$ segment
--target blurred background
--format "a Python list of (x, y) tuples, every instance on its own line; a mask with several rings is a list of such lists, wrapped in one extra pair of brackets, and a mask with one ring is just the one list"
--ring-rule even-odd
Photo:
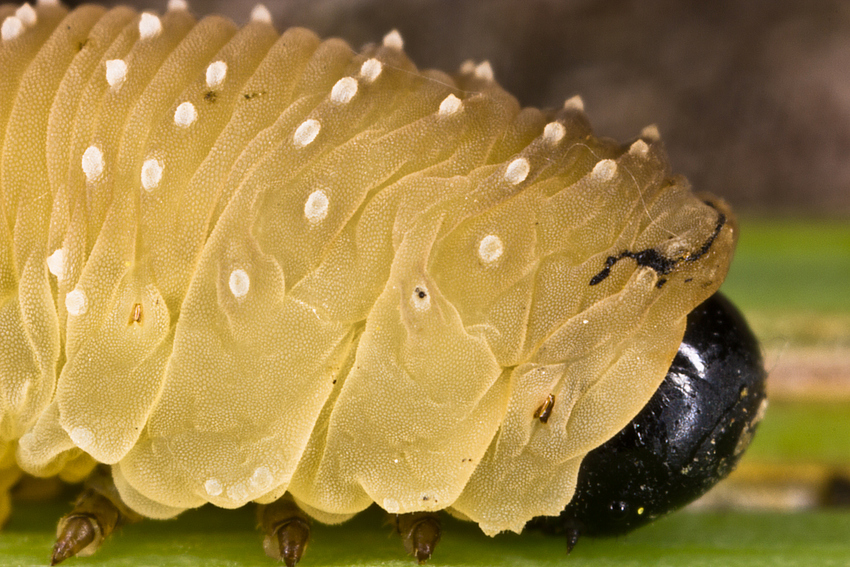
[[(270, 0), (266, 3), (279, 30), (295, 25), (309, 27), (323, 36), (342, 36), (356, 49), (397, 28), (402, 34), (408, 54), (420, 68), (436, 67), (451, 72), (467, 59), (490, 60), (497, 80), (526, 106), (559, 107), (565, 99), (579, 93), (596, 134), (627, 141), (635, 138), (644, 126), (657, 123), (676, 172), (686, 175), (697, 189), (723, 196), (740, 215), (741, 238), (736, 259), (723, 291), (741, 307), (763, 344), (772, 404), (751, 450), (729, 482), (700, 504), (705, 507), (792, 509), (850, 506), (850, 2), (838, 0), (494, 0)], [(247, 21), (254, 1), (188, 0), (196, 16), (221, 12), (240, 24)], [(135, 0), (135, 7), (163, 12), (166, 0)]]

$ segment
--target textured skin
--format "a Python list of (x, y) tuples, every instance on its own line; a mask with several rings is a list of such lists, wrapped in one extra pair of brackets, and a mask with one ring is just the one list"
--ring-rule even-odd
[[(682, 338), (687, 313), (715, 291), (725, 276), (736, 238), (734, 223), (722, 204), (708, 204), (693, 195), (684, 179), (671, 176), (659, 143), (651, 134), (629, 147), (594, 138), (580, 109), (571, 104), (555, 114), (522, 108), (481, 70), (452, 77), (436, 71), (419, 72), (393, 41), (356, 53), (340, 40), (321, 41), (309, 31), (291, 28), (280, 37), (269, 23), (254, 21), (241, 29), (216, 16), (197, 22), (184, 10), (168, 11), (157, 25), (126, 8), (83, 7), (71, 12), (47, 3), (36, 7), (37, 20), (0, 43), (0, 132), (2, 136), (0, 252), (0, 433), (8, 479), (19, 472), (80, 478), (97, 462), (112, 464), (115, 482), (126, 504), (146, 516), (164, 518), (209, 501), (225, 508), (275, 500), (288, 490), (304, 510), (322, 521), (340, 521), (376, 502), (393, 513), (443, 509), (475, 521), (488, 533), (520, 529), (533, 516), (557, 515), (572, 497), (581, 458), (630, 422), (660, 384)], [(126, 63), (124, 80), (107, 80), (107, 60)], [(546, 424), (533, 416), (551, 394), (556, 399)], [(210, 63), (226, 62), (226, 76), (210, 81)], [(26, 19), (5, 5), (0, 17)]]

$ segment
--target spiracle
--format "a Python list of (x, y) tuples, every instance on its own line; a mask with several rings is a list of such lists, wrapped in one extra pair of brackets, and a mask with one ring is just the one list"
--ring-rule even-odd
[(0, 9), (0, 137), (2, 143), (0, 238), (0, 432), (6, 473), (81, 479), (99, 463), (110, 466), (122, 502), (140, 515), (163, 519), (208, 502), (228, 508), (289, 498), (314, 519), (336, 523), (375, 503), (394, 514), (446, 510), (478, 523), (487, 534), (521, 529), (532, 516), (558, 515), (570, 501), (583, 456), (610, 438), (634, 417), (659, 387), (682, 339), (687, 313), (716, 291), (726, 274), (736, 239), (735, 220), (722, 201), (694, 195), (685, 179), (672, 175), (655, 128), (625, 146), (593, 135), (578, 98), (553, 111), (523, 108), (496, 83), (489, 63), (466, 64), (454, 75), (414, 67), (397, 31), (357, 53), (339, 39), (321, 40), (307, 29), (291, 28), (279, 35), (262, 9), (242, 29), (215, 15), (196, 21), (180, 2), (161, 15), (86, 5), (71, 11), (50, 0)]

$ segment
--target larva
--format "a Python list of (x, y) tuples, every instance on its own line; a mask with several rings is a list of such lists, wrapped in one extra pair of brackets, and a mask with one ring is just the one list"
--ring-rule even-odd
[[(735, 220), (722, 201), (694, 196), (684, 178), (672, 176), (655, 129), (626, 146), (593, 136), (578, 98), (554, 112), (522, 107), (495, 82), (489, 64), (465, 65), (456, 76), (415, 69), (397, 32), (357, 54), (339, 39), (321, 40), (306, 29), (289, 29), (279, 36), (262, 10), (242, 29), (215, 15), (196, 22), (181, 3), (161, 15), (86, 5), (72, 11), (49, 1), (2, 8), (0, 120), (2, 131), (0, 258), (0, 375), (4, 485), (23, 473), (81, 480), (100, 463), (110, 466), (114, 488), (93, 491), (124, 513), (164, 519), (209, 502), (230, 509), (255, 500), (300, 521), (341, 522), (375, 502), (404, 523), (413, 515), (443, 510), (478, 523), (483, 532), (520, 531), (531, 518), (561, 514), (573, 496), (582, 459), (629, 423), (658, 389), (681, 343), (688, 314), (716, 291), (726, 274), (736, 239)], [(86, 553), (100, 544), (89, 540), (72, 551)]]

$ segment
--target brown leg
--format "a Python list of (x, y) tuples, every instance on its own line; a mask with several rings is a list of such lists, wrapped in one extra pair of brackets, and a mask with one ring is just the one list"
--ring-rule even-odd
[(307, 546), (310, 534), (310, 519), (287, 494), (280, 499), (268, 505), (261, 506), (259, 511), (261, 527), (265, 535), (263, 546), (267, 555), (273, 559), (284, 561), (287, 567), (294, 567), (301, 559)]
[(419, 564), (423, 564), (430, 558), (441, 537), (441, 529), (439, 517), (436, 513), (428, 512), (418, 512), (409, 514), (395, 515), (395, 525), (398, 532), (401, 536), (406, 550), (409, 554), (416, 558)]
[(57, 540), (53, 548), (51, 565), (56, 565), (71, 557), (78, 556), (88, 556), (94, 553), (118, 525), (138, 521), (142, 518), (128, 509), (121, 501), (107, 468), (97, 468), (86, 482), (83, 491), (77, 499), (71, 512), (61, 519), (57, 528)]

